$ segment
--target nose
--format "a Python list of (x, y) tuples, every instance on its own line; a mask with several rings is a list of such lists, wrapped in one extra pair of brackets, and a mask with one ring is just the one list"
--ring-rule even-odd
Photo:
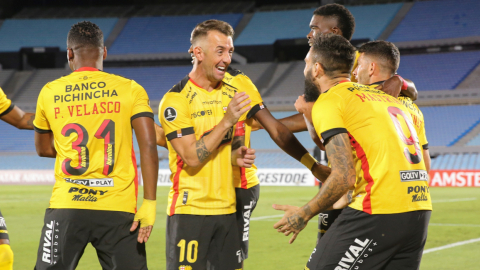
[(222, 60), (226, 65), (229, 65), (231, 63), (232, 57), (230, 54), (231, 53), (226, 52), (228, 53), (224, 53)]

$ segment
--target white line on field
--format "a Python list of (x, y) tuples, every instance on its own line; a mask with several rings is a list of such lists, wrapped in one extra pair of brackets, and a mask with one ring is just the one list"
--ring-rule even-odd
[(432, 203), (435, 203), (450, 202), (467, 201), (469, 201), (477, 200), (477, 198), (462, 198), (460, 199), (453, 199), (437, 200), (433, 200)]
[(282, 215), (275, 215), (267, 216), (255, 217), (249, 219), (252, 221), (257, 220), (261, 220), (265, 219), (274, 218), (283, 217), (283, 213)]
[(425, 254), (441, 250), (451, 248), (458, 246), (460, 246), (476, 242), (480, 242), (480, 238), (475, 238), (477, 239), (472, 239), (464, 241), (454, 243), (443, 246), (438, 247), (425, 250), (424, 250), (423, 254)]
[(452, 226), (469, 227), (480, 227), (480, 224), (453, 224), (437, 223), (429, 223), (429, 226)]

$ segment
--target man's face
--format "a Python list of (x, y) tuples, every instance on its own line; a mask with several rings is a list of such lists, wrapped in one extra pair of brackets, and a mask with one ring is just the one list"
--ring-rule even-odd
[(305, 101), (310, 102), (315, 102), (318, 98), (320, 94), (320, 89), (315, 85), (313, 76), (312, 69), (314, 65), (312, 57), (311, 48), (305, 59), (306, 65), (304, 71), (305, 80), (304, 97)]
[(217, 31), (209, 31), (204, 41), (200, 41), (203, 53), (202, 67), (204, 70), (208, 80), (213, 81), (222, 81), (225, 75), (226, 70), (231, 62), (232, 55), (234, 50), (232, 37), (227, 36)]
[(358, 64), (356, 68), (353, 72), (353, 74), (357, 80), (359, 84), (370, 84), (370, 76), (369, 72), (370, 62), (368, 57), (366, 57), (364, 53), (361, 53), (357, 61)]
[(323, 16), (317, 15), (313, 15), (313, 16), (310, 23), (310, 29), (311, 29), (307, 36), (309, 45), (312, 46), (313, 39), (316, 35), (321, 34), (334, 33), (339, 34), (335, 31), (338, 31), (337, 24), (337, 22), (335, 18), (326, 18)]

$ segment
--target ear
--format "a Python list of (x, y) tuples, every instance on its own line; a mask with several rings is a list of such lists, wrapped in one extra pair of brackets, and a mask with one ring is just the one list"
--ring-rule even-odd
[(105, 60), (107, 56), (107, 50), (106, 46), (104, 46), (103, 51), (103, 60)]
[(376, 69), (376, 63), (372, 62), (370, 62), (368, 72), (369, 72), (369, 76), (371, 76), (375, 73)]
[(74, 57), (74, 54), (73, 49), (69, 48), (67, 48), (67, 58), (68, 62), (69, 62), (73, 61)]
[(341, 35), (340, 36), (342, 35), (341, 30), (337, 27), (332, 27), (332, 33), (333, 33), (337, 35)]
[(319, 78), (323, 76), (324, 76), (325, 73), (323, 68), (321, 64), (320, 66), (320, 63), (316, 62), (313, 67), (312, 70), (313, 74), (312, 74), (314, 78)]
[(199, 61), (203, 61), (204, 55), (202, 48), (198, 46), (197, 46), (193, 48), (193, 53), (195, 56), (195, 58)]

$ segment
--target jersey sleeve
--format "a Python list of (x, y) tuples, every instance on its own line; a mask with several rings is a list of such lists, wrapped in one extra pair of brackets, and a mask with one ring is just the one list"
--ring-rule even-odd
[(417, 134), (419, 138), (419, 142), (422, 147), (424, 150), (428, 149), (428, 142), (426, 136), (425, 128), (425, 124), (423, 114), (418, 108), (419, 107), (415, 105), (417, 108), (419, 112), (419, 114), (421, 118), (421, 125), (419, 129), (419, 134)]
[(45, 86), (41, 91), (39, 95), (37, 100), (37, 104), (35, 118), (33, 122), (34, 128), (36, 132), (40, 133), (44, 133), (51, 132), (51, 128), (45, 112), (45, 109), (47, 106), (44, 101)]
[(159, 106), (159, 118), (161, 125), (165, 132), (167, 140), (171, 141), (172, 139), (179, 138), (186, 135), (194, 134), (194, 129), (192, 121), (190, 117), (189, 109), (187, 100), (179, 94), (175, 93), (167, 93), (163, 98)]
[(312, 121), (318, 136), (319, 136), (325, 145), (332, 136), (342, 133), (348, 133), (343, 119), (344, 107), (345, 109), (344, 101), (342, 97), (335, 93), (328, 93), (328, 95), (322, 94), (324, 97), (320, 96), (312, 109)]
[(0, 89), (0, 116), (3, 116), (7, 114), (12, 110), (14, 106), (11, 101), (11, 100), (7, 98), (7, 97), (1, 88)]
[(144, 88), (137, 83), (133, 81), (132, 82), (132, 95), (133, 101), (131, 119), (132, 121), (137, 118), (140, 117), (149, 117), (153, 119), (154, 119), (154, 115), (152, 110), (149, 104), (150, 103), (149, 98)]
[(251, 118), (259, 111), (267, 107), (263, 103), (262, 98), (258, 90), (251, 80), (247, 76), (243, 75), (238, 75), (238, 79), (236, 79), (238, 83), (236, 86), (240, 92), (244, 92), (249, 96), (251, 109), (239, 118), (239, 121), (243, 121)]

